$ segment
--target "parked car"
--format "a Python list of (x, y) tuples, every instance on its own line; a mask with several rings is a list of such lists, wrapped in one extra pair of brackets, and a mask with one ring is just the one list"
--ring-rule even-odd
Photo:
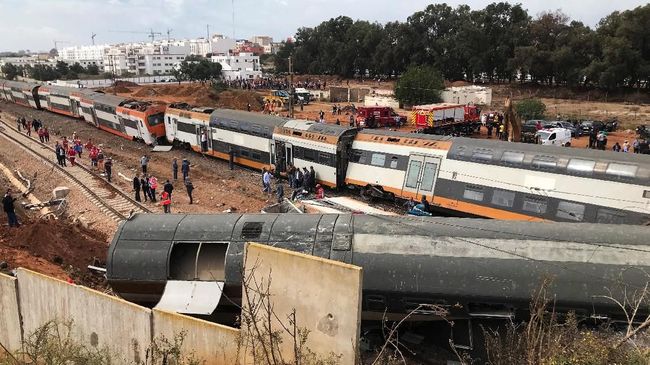
[(541, 122), (543, 127), (545, 120), (526, 120), (522, 125), (522, 142), (529, 143), (536, 143), (537, 123)]
[(566, 146), (567, 147), (571, 146), (571, 131), (567, 129), (561, 128), (553, 128), (547, 129), (540, 130), (535, 134), (539, 144), (546, 145)]
[(582, 130), (578, 128), (577, 128), (571, 123), (567, 121), (553, 121), (548, 123), (551, 127), (567, 129), (571, 131), (571, 136), (574, 137), (578, 137), (582, 135)]
[(594, 130), (599, 131), (605, 127), (605, 123), (598, 121), (583, 121), (580, 125), (582, 132), (583, 135), (587, 135), (590, 134), (592, 130)]
[(612, 132), (616, 130), (618, 126), (618, 121), (616, 118), (612, 118), (614, 119), (611, 119), (605, 123), (605, 128), (607, 132)]

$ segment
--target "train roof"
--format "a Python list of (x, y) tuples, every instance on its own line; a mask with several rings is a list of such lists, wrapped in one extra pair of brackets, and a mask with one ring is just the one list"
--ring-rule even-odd
[(637, 245), (648, 246), (647, 227), (641, 226), (626, 226), (622, 230), (620, 225), (581, 223), (507, 221), (467, 218), (450, 218), (430, 217), (317, 214), (303, 215), (269, 213), (271, 214), (180, 214), (169, 215), (138, 214), (121, 225), (114, 237), (113, 248), (118, 241), (124, 240), (142, 242), (151, 241), (200, 240), (253, 241), (259, 240), (263, 241), (286, 240), (289, 235), (300, 242), (300, 236), (313, 238), (319, 224), (326, 222), (341, 222), (351, 234), (406, 235), (436, 237), (452, 237), (461, 240), (481, 239), (530, 240), (610, 244), (614, 246)]
[(453, 149), (455, 150), (459, 147), (483, 148), (523, 152), (540, 155), (548, 155), (590, 159), (591, 160), (601, 160), (643, 164), (650, 164), (650, 156), (641, 154), (627, 153), (618, 153), (593, 149), (579, 148), (573, 148), (557, 146), (545, 146), (536, 144), (507, 142), (487, 139), (477, 139), (461, 137), (453, 137)]
[(119, 96), (108, 94), (95, 92), (92, 98), (95, 102), (102, 104), (111, 106), (116, 107), (120, 106), (120, 104), (126, 100), (127, 100), (127, 98)]
[(32, 90), (37, 87), (42, 86), (41, 84), (35, 83), (26, 82), (18, 81), (14, 81), (6, 80), (5, 83), (5, 87), (14, 87), (19, 88), (23, 90), (27, 89)]
[(351, 127), (338, 125), (319, 123), (313, 121), (293, 119), (286, 121), (282, 127), (287, 128), (309, 132), (332, 136), (339, 137), (343, 135), (347, 132), (356, 130), (356, 127)]
[(215, 124), (216, 126), (223, 125), (223, 122), (233, 121), (238, 122), (248, 122), (250, 123), (273, 128), (286, 122), (286, 118), (251, 112), (227, 109), (218, 109), (211, 113), (210, 121), (211, 125)]

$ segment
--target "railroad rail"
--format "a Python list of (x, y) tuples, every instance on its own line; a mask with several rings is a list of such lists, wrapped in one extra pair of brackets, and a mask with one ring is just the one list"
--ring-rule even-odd
[(0, 135), (13, 142), (29, 152), (47, 164), (52, 166), (56, 169), (81, 190), (84, 195), (105, 214), (114, 220), (119, 221), (127, 219), (131, 213), (137, 213), (139, 212), (150, 213), (150, 210), (104, 179), (98, 176), (86, 167), (82, 165), (78, 164), (74, 167), (64, 168), (58, 165), (54, 158), (54, 150), (52, 147), (42, 144), (38, 141), (17, 131), (14, 127), (9, 125), (5, 121), (0, 121)]

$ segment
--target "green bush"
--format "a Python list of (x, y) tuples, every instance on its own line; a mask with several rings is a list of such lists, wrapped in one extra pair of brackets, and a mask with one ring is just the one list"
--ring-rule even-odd
[(530, 98), (532, 99), (527, 99), (516, 102), (514, 106), (515, 110), (518, 115), (522, 120), (539, 119), (543, 118), (546, 111), (546, 106), (540, 99), (534, 98)]

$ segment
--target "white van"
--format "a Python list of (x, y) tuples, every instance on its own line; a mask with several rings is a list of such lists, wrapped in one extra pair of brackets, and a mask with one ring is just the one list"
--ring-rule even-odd
[(565, 146), (567, 147), (571, 145), (571, 131), (567, 129), (563, 128), (552, 128), (540, 130), (536, 132), (536, 139), (538, 144), (546, 145), (550, 145)]

